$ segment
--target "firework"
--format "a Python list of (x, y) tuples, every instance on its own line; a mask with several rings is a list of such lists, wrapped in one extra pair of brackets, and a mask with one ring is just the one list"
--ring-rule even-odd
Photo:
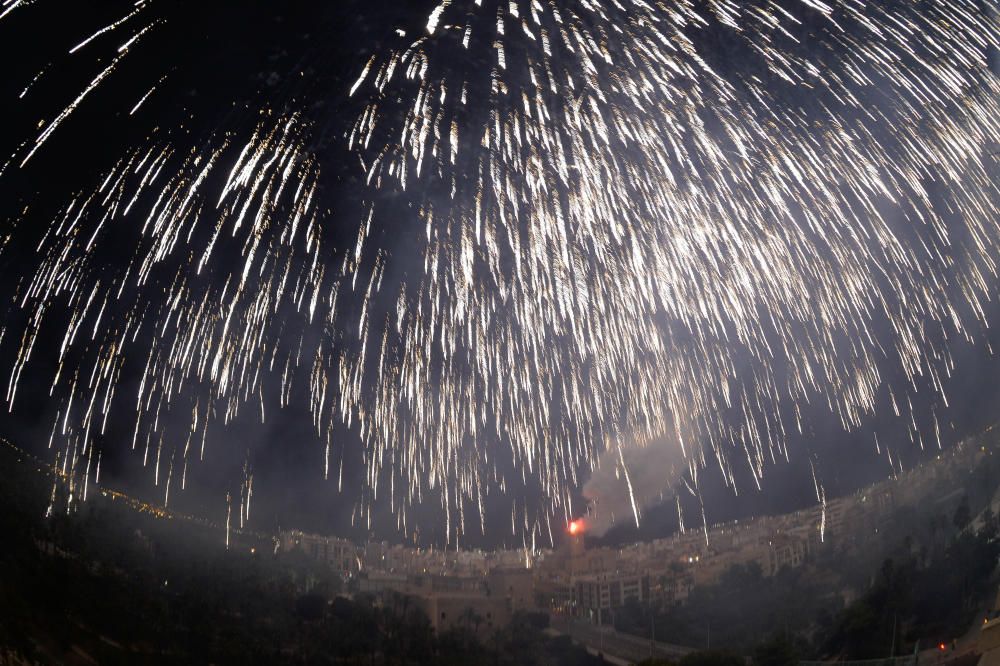
[[(196, 144), (166, 132), (128, 149), (95, 188), (72, 195), (37, 247), (37, 263), (13, 295), (28, 324), (4, 337), (18, 347), (6, 395), (11, 406), (40, 334), (48, 326), (64, 331), (52, 387), (63, 463), (88, 476), (97, 435), (114, 412), (134, 421), (134, 442), (164, 493), (204, 451), (208, 428), (225, 426), (248, 407), (265, 419), (268, 407), (306, 399), (323, 449), (318, 465), (328, 478), (343, 479), (344, 441), (360, 441), (367, 489), (354, 515), (367, 522), (378, 502), (392, 508), (404, 533), (411, 505), (437, 498), (450, 537), (483, 525), (488, 494), (510, 497), (511, 529), (534, 537), (573, 515), (572, 492), (605, 451), (615, 449), (637, 523), (640, 515), (622, 449), (668, 435), (683, 452), (694, 488), (701, 468), (715, 463), (731, 481), (735, 462), (744, 459), (760, 485), (767, 462), (788, 455), (789, 430), (801, 430), (803, 405), (825, 405), (846, 429), (858, 427), (885, 392), (914, 439), (923, 442), (910, 399), (920, 377), (939, 393), (952, 365), (947, 339), (978, 339), (1000, 258), (997, 179), (989, 147), (1000, 141), (1000, 85), (986, 62), (998, 39), (997, 18), (973, 0), (859, 3), (852, 0), (593, 2), (445, 0), (428, 15), (419, 34), (402, 33), (369, 59), (341, 93), (359, 112), (341, 128), (335, 160), (360, 165), (350, 192), (323, 190), (327, 160), (313, 150), (317, 128), (337, 124), (294, 96), (272, 102), (252, 125), (225, 129)], [(117, 37), (122, 43), (115, 58), (9, 161), (24, 167), (165, 18), (141, 3), (79, 45)], [(337, 205), (359, 211), (348, 244), (329, 232)], [(106, 266), (101, 248), (124, 240), (134, 254)], [(142, 367), (137, 394), (118, 396), (124, 371)], [(130, 111), (136, 113), (164, 78), (158, 71)], [(251, 477), (245, 465), (239, 524), (248, 511)], [(169, 430), (177, 413), (189, 414), (183, 434)], [(401, 229), (405, 242), (391, 243), (384, 229)]]

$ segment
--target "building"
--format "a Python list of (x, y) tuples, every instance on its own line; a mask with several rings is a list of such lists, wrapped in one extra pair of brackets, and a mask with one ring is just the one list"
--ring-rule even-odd
[(694, 585), (694, 579), (690, 576), (671, 572), (650, 578), (650, 600), (655, 603), (671, 605), (683, 604), (687, 600)]
[(360, 575), (357, 580), (358, 592), (379, 596), (392, 592), (401, 593), (405, 593), (410, 591), (410, 589), (408, 577), (402, 574), (396, 574), (378, 571), (370, 571)]
[(360, 567), (360, 560), (358, 556), (357, 547), (350, 541), (338, 538), (305, 533), (298, 530), (280, 532), (280, 547), (283, 552), (290, 552), (300, 550), (313, 559), (328, 564), (332, 569), (345, 573), (353, 573), (358, 571)]
[(650, 582), (648, 576), (637, 574), (608, 574), (576, 577), (571, 588), (572, 598), (571, 604), (575, 615), (594, 619), (598, 623), (603, 623), (615, 609), (622, 607), (630, 599), (641, 602), (650, 600)]
[(499, 628), (509, 624), (512, 614), (506, 598), (476, 594), (450, 593), (433, 593), (428, 595), (418, 595), (414, 597), (415, 604), (422, 609), (429, 619), (434, 630), (438, 633), (457, 627), (466, 627), (482, 637), (490, 636)]
[(492, 570), (487, 579), (487, 590), (489, 594), (507, 599), (512, 612), (531, 609), (536, 607), (534, 572), (525, 568), (515, 568), (499, 567)]
[(808, 551), (808, 541), (785, 534), (776, 534), (767, 541), (765, 555), (761, 562), (761, 567), (765, 576), (774, 576), (783, 568), (796, 568), (804, 564)]

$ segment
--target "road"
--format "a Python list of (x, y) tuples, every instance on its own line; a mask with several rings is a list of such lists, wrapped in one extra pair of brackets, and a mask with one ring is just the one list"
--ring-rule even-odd
[(554, 630), (569, 636), (592, 651), (600, 652), (610, 657), (617, 657), (624, 662), (633, 663), (653, 656), (669, 658), (674, 661), (695, 650), (688, 647), (658, 642), (654, 643), (646, 639), (619, 632), (610, 627), (599, 627), (589, 623), (560, 616), (552, 615), (550, 625)]

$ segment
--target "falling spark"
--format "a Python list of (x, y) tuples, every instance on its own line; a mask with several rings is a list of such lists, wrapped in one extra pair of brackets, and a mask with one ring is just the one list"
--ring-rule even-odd
[[(281, 407), (301, 399), (317, 433), (316, 472), (329, 479), (330, 454), (339, 455), (338, 490), (342, 488), (345, 444), (359, 442), (364, 487), (351, 520), (370, 526), (375, 504), (390, 506), (405, 533), (408, 507), (436, 497), (450, 539), (464, 534), (489, 497), (512, 497), (510, 530), (525, 533), (572, 511), (571, 492), (612, 441), (648, 442), (682, 430), (690, 469), (716, 463), (728, 482), (740, 457), (760, 484), (767, 461), (786, 458), (807, 406), (825, 405), (844, 429), (858, 428), (887, 392), (904, 428), (922, 443), (911, 395), (926, 381), (947, 405), (943, 384), (954, 367), (949, 340), (979, 340), (1000, 261), (1000, 194), (987, 147), (1000, 142), (1000, 84), (985, 61), (998, 27), (974, 0), (775, 2), (513, 2), (441, 0), (414, 38), (401, 31), (337, 92), (359, 109), (336, 159), (359, 166), (350, 243), (327, 230), (338, 221), (326, 199), (325, 161), (314, 151), (323, 123), (299, 97), (264, 100), (251, 126), (237, 123), (193, 144), (181, 122), (129, 147), (91, 190), (72, 193), (36, 244), (32, 270), (12, 281), (11, 301), (29, 323), (3, 340), (16, 348), (6, 393), (9, 410), (34, 351), (59, 331), (51, 396), (59, 410), (52, 434), (64, 467), (89, 477), (95, 439), (113, 413), (133, 421), (133, 439), (158, 480), (161, 455), (167, 465), (166, 500), (176, 455), (185, 484), (190, 439), (199, 429), (203, 459), (209, 422), (227, 425), (276, 396)], [(11, 158), (24, 169), (72, 116), (164, 22), (146, 19), (148, 1), (71, 47), (75, 58), (87, 58), (89, 44), (113, 39), (118, 53), (51, 121), (40, 125)], [(394, 224), (421, 231), (399, 248), (380, 241)], [(248, 520), (253, 474), (245, 466), (239, 524)], [(619, 444), (619, 459), (637, 525), (641, 514)], [(119, 262), (107, 266), (108, 250), (121, 248), (126, 229), (136, 235)], [(152, 74), (130, 115), (164, 82)], [(4, 0), (0, 20), (26, 3)], [(226, 547), (233, 499), (227, 495)], [(719, 56), (719, 42), (740, 57)]]

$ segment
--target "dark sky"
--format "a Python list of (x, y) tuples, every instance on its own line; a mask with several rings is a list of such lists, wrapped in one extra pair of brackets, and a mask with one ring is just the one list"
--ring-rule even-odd
[[(344, 95), (371, 53), (390, 41), (397, 26), (415, 34), (434, 3), (374, 1), (314, 2), (191, 2), (163, 3), (164, 23), (137, 57), (127, 59), (110, 84), (96, 91), (25, 170), (11, 169), (0, 180), (0, 220), (9, 225), (31, 204), (1, 260), (0, 275), (11, 291), (33, 264), (33, 249), (51, 219), (72, 193), (93, 189), (96, 178), (114, 164), (124, 147), (148, 138), (162, 127), (182, 125), (193, 146), (219, 130), (256, 123), (263, 105), (301, 107), (318, 123), (312, 150), (324, 161), (323, 195), (342, 208), (358, 177), (356, 165), (339, 163), (339, 144), (357, 110)], [(769, 466), (762, 491), (756, 491), (745, 469), (736, 468), (740, 491), (737, 497), (711, 466), (702, 486), (709, 521), (798, 508), (815, 501), (810, 465), (814, 464), (829, 497), (839, 495), (891, 473), (886, 457), (875, 453), (874, 436), (908, 467), (935, 450), (931, 412), (937, 412), (945, 447), (995, 421), (1000, 396), (995, 379), (1000, 366), (984, 344), (973, 346), (958, 341), (952, 348), (956, 368), (945, 389), (952, 407), (946, 409), (927, 383), (920, 385), (914, 400), (927, 452), (909, 443), (906, 425), (888, 410), (887, 394), (880, 396), (879, 408), (857, 432), (844, 432), (824, 407), (805, 408), (806, 431), (788, 443), (792, 459)], [(255, 471), (253, 522), (265, 529), (290, 526), (362, 536), (365, 530), (349, 529), (355, 498), (362, 490), (357, 440), (338, 442), (345, 459), (344, 491), (322, 478), (323, 446), (316, 439), (303, 395), (288, 408), (272, 407), (266, 426), (261, 426), (250, 411), (227, 429), (214, 429), (205, 462), (190, 466), (187, 491), (172, 496), (176, 508), (219, 520), (225, 513), (224, 494), (238, 485), (247, 449)], [(82, 56), (69, 56), (68, 48), (122, 15), (131, 2), (39, 2), (0, 23), (0, 56), (6, 67), (0, 86), (5, 118), (0, 135), (0, 155), (7, 156), (23, 141), (34, 137), (40, 119), (51, 119), (114, 54), (114, 42), (94, 42)], [(56, 407), (46, 394), (54, 368), (51, 354), (61, 332), (53, 331), (30, 367), (14, 412), (0, 419), (0, 433), (35, 452), (44, 453)], [(162, 492), (152, 488), (140, 456), (130, 452), (131, 422), (115, 419), (102, 439), (104, 483), (156, 501)], [(651, 510), (640, 531), (624, 529), (611, 533), (610, 540), (659, 536), (677, 527), (672, 502), (663, 511)], [(500, 502), (489, 510), (488, 524), (502, 526), (484, 537), (469, 536), (468, 544), (520, 544), (509, 535), (509, 504)], [(0, 353), (5, 368), (13, 357), (24, 321), (20, 313), (10, 310)], [(416, 512), (424, 543), (442, 539), (439, 510), (431, 502)], [(410, 229), (378, 229), (379, 241), (403, 258)], [(358, 231), (351, 225), (333, 225), (327, 232), (332, 243), (348, 244)], [(108, 266), (127, 254), (131, 237), (122, 233), (121, 247), (103, 246)], [(989, 313), (992, 348), (1000, 350), (1000, 310), (994, 304)], [(128, 116), (129, 109), (161, 76), (166, 78), (136, 116)], [(376, 524), (379, 537), (398, 538), (387, 510)], [(122, 383), (134, 390), (140, 368), (127, 370)], [(38, 72), (43, 72), (23, 101), (16, 99)], [(687, 516), (696, 516), (695, 500), (686, 497)], [(886, 384), (898, 384), (903, 378), (888, 376)]]

